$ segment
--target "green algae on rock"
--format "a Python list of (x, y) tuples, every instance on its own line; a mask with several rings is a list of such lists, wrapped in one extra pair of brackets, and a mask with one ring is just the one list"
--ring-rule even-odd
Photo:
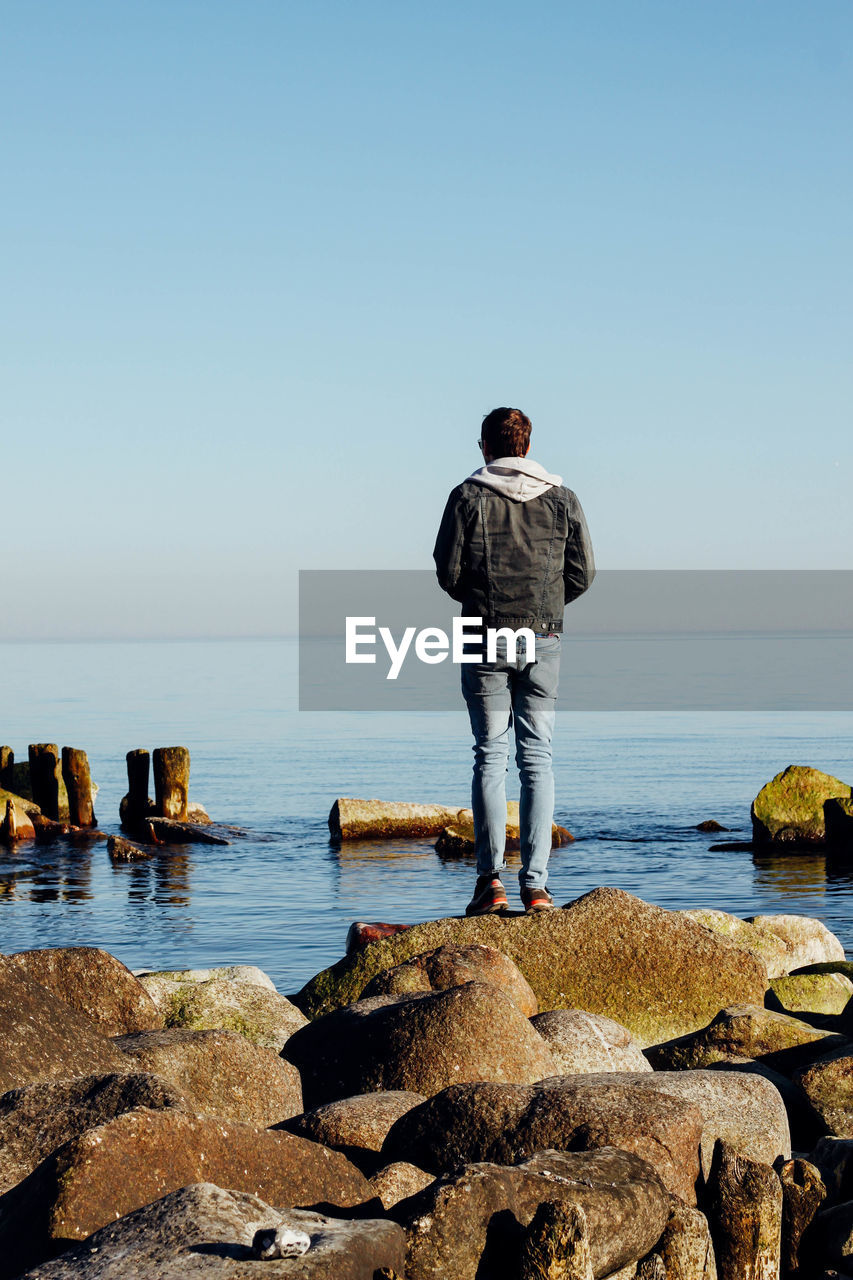
[(825, 844), (826, 836), (824, 805), (826, 801), (834, 799), (850, 799), (852, 786), (832, 776), (807, 766), (791, 765), (777, 775), (761, 789), (753, 802), (751, 811), (754, 843), (759, 844), (781, 844), (806, 847)]
[(667, 911), (615, 888), (599, 888), (561, 909), (529, 916), (450, 918), (426, 922), (370, 944), (313, 977), (293, 999), (312, 1018), (355, 1001), (375, 975), (439, 946), (482, 943), (496, 948), (515, 962), (535, 993), (541, 1010), (580, 1008), (621, 1022), (644, 1047), (699, 1029), (728, 1004), (747, 1002), (762, 1005), (767, 984), (766, 967), (761, 961), (678, 912)]

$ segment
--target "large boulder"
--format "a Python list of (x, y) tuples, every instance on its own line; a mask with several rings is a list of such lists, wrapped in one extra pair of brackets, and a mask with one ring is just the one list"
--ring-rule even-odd
[(0, 1195), (27, 1177), (42, 1161), (67, 1142), (88, 1130), (138, 1107), (153, 1109), (177, 1107), (188, 1109), (185, 1097), (177, 1087), (151, 1074), (137, 1073), (79, 1077), (33, 1084), (9, 1091), (0, 1097)]
[(651, 905), (620, 890), (601, 887), (562, 909), (522, 916), (453, 918), (427, 922), (372, 943), (315, 976), (294, 999), (311, 1018), (356, 1001), (370, 980), (378, 973), (438, 946), (486, 943), (513, 959), (531, 986), (542, 1009), (579, 1008), (614, 1019), (629, 1029), (641, 1045), (654, 1044), (703, 1026), (725, 1005), (740, 1002), (762, 1003), (766, 986), (766, 968), (759, 960), (682, 915)]
[(210, 1178), (234, 1190), (258, 1195), (279, 1207), (312, 1207), (323, 1204), (349, 1207), (372, 1200), (373, 1192), (365, 1177), (340, 1154), (290, 1134), (265, 1130), (172, 1109), (159, 1111), (139, 1108), (91, 1129), (64, 1145), (0, 1200), (0, 1275), (8, 1278), (46, 1258), (69, 1243), (82, 1240), (101, 1227), (181, 1187)]
[(581, 1075), (554, 1077), (530, 1086), (478, 1083), (454, 1085), (407, 1113), (390, 1130), (382, 1153), (388, 1160), (403, 1159), (437, 1175), (464, 1163), (481, 1162), (508, 1164), (545, 1149), (572, 1151), (614, 1146), (642, 1157), (653, 1167), (667, 1188), (689, 1203), (695, 1203), (703, 1122), (699, 1108), (667, 1093), (636, 1087), (639, 1076), (590, 1077)]
[(373, 1173), (383, 1164), (379, 1156), (388, 1133), (393, 1124), (410, 1110), (427, 1099), (420, 1093), (404, 1091), (387, 1091), (362, 1094), (332, 1102), (289, 1120), (280, 1126), (288, 1131), (342, 1152), (364, 1170)]
[(403, 1090), (430, 1095), (457, 1081), (488, 1080), (527, 1083), (554, 1073), (555, 1064), (549, 1049), (514, 1003), (495, 986), (472, 982), (443, 991), (416, 993), (406, 996), (375, 996), (315, 1020), (292, 1036), (282, 1054), (300, 1070), (306, 1106), (314, 1108), (334, 1100), (372, 1091)]
[(547, 1043), (555, 1060), (559, 1074), (577, 1074), (620, 1071), (653, 1071), (638, 1044), (627, 1029), (613, 1020), (578, 1009), (562, 1009), (542, 1013), (531, 1018), (531, 1024)]
[(844, 960), (843, 944), (819, 920), (810, 917), (787, 915), (768, 915), (742, 919), (721, 910), (709, 908), (689, 909), (683, 914), (749, 952), (766, 965), (768, 979), (774, 979), (803, 966), (821, 961)]
[(826, 836), (824, 805), (830, 799), (851, 797), (851, 786), (832, 776), (810, 767), (791, 765), (764, 786), (753, 801), (751, 813), (754, 843), (759, 844), (787, 845), (805, 847), (824, 845)]
[(824, 814), (826, 830), (826, 840), (829, 851), (834, 855), (849, 856), (853, 851), (853, 798), (835, 798), (827, 801), (824, 807)]
[(473, 1162), (433, 1183), (413, 1198), (398, 1203), (390, 1213), (406, 1227), (408, 1242), (405, 1275), (414, 1280), (518, 1280), (522, 1232), (543, 1202), (577, 1205), (584, 1210), (589, 1230), (594, 1277), (607, 1277), (644, 1256), (659, 1238), (669, 1215), (669, 1196), (648, 1163), (627, 1151), (610, 1148), (588, 1152), (542, 1151), (512, 1168)]
[(590, 1084), (617, 1085), (666, 1094), (694, 1106), (702, 1116), (701, 1155), (703, 1175), (708, 1179), (715, 1147), (721, 1139), (737, 1154), (771, 1165), (778, 1159), (789, 1159), (791, 1152), (789, 1126), (784, 1103), (778, 1091), (770, 1081), (758, 1075), (722, 1070), (689, 1070), (685, 1071), (658, 1071), (651, 1073), (604, 1073), (586, 1078)]
[(538, 1012), (538, 1004), (534, 993), (514, 962), (493, 947), (480, 944), (466, 946), (444, 946), (415, 957), (403, 964), (377, 974), (362, 992), (363, 997), (390, 994), (407, 994), (413, 992), (443, 990), (472, 981), (490, 983), (503, 991), (517, 1006), (527, 1018)]
[(90, 1019), (104, 1035), (113, 1037), (132, 1032), (161, 1028), (164, 1024), (163, 1016), (140, 981), (116, 958), (102, 949), (82, 946), (52, 948), (19, 952), (7, 957), (7, 963), (15, 965), (30, 978), (45, 987), (57, 997)]
[(219, 1030), (195, 1031), (182, 1028), (171, 1029), (142, 1032), (119, 1038), (115, 1042), (140, 1070), (155, 1073), (182, 1090), (191, 1108), (201, 1113), (244, 1122), (265, 1128), (302, 1113), (301, 1081), (297, 1070), (270, 1049), (258, 1047), (236, 1032)]
[(828, 1205), (853, 1200), (853, 1139), (824, 1136), (819, 1140), (812, 1153), (810, 1159), (818, 1169), (826, 1188)]
[[(179, 1189), (104, 1226), (83, 1243), (71, 1246), (59, 1257), (26, 1273), (28, 1280), (154, 1280), (242, 1280), (257, 1273), (271, 1280), (373, 1280), (376, 1275), (403, 1275), (406, 1239), (403, 1230), (392, 1222), (373, 1219), (348, 1221), (306, 1211), (274, 1208), (255, 1195), (222, 1189), (210, 1183), (197, 1183)], [(285, 1228), (308, 1235), (311, 1245), (303, 1256), (258, 1260), (252, 1247), (257, 1232)]]
[(795, 1079), (818, 1117), (825, 1133), (836, 1137), (853, 1138), (853, 1044), (848, 1043), (846, 1047), (818, 1059), (796, 1073)]
[(332, 841), (396, 838), (420, 838), (438, 835), (447, 825), (452, 824), (466, 811), (462, 808), (405, 802), (390, 802), (371, 799), (341, 797), (335, 800), (329, 815), (328, 823)]
[(853, 984), (845, 975), (838, 973), (802, 973), (781, 976), (772, 980), (765, 1001), (767, 1007), (790, 1014), (811, 1013), (834, 1016), (844, 1013), (853, 996)]
[(0, 963), (0, 1092), (36, 1082), (80, 1075), (101, 1074), (130, 1069), (130, 1062), (111, 1041), (100, 1033), (90, 1020), (26, 975), (17, 963), (4, 959)]
[(258, 1046), (280, 1051), (291, 1035), (306, 1023), (307, 1019), (287, 998), (279, 994), (273, 987), (252, 978), (230, 976), (229, 970), (200, 971), (207, 976), (199, 979), (195, 976), (198, 970), (151, 972), (140, 974), (139, 979), (156, 1004), (168, 1027), (183, 1027), (195, 1030), (225, 1029), (237, 1032)]
[(785, 1074), (790, 1074), (802, 1066), (849, 1042), (839, 1034), (818, 1029), (796, 1018), (754, 1005), (736, 1005), (721, 1010), (708, 1026), (700, 1030), (649, 1049), (646, 1055), (656, 1070), (669, 1069), (681, 1070), (707, 1066), (710, 1061), (731, 1055), (759, 1060)]

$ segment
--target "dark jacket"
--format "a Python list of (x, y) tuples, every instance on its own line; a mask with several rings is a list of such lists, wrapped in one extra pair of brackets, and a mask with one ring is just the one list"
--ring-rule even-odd
[(528, 627), (537, 632), (562, 632), (564, 606), (586, 592), (595, 575), (593, 552), (583, 511), (575, 494), (535, 463), (519, 458), (497, 459), (451, 491), (443, 514), (433, 554), (440, 587), (463, 606), (463, 615), (482, 618), (487, 626)]

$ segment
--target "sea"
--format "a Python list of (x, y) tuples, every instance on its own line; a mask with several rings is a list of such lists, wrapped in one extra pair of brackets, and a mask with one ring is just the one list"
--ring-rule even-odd
[[(0, 740), (24, 760), (31, 741), (85, 748), (99, 789), (96, 810), (99, 829), (116, 833), (129, 749), (184, 745), (192, 752), (191, 798), (203, 803), (214, 820), (243, 828), (228, 846), (192, 845), (164, 849), (148, 862), (113, 866), (103, 841), (0, 847), (0, 952), (85, 944), (105, 948), (134, 970), (252, 964), (265, 970), (283, 993), (295, 993), (315, 972), (342, 957), (352, 921), (412, 922), (462, 913), (474, 883), (473, 861), (440, 857), (429, 839), (330, 844), (327, 817), (337, 796), (469, 805), (471, 742), (465, 710), (402, 712), (307, 712), (298, 710), (296, 640), (267, 640), (0, 644)], [(798, 913), (819, 917), (853, 952), (853, 868), (813, 853), (758, 855), (749, 850), (714, 850), (714, 844), (749, 840), (751, 801), (764, 783), (789, 764), (805, 764), (853, 780), (853, 712), (577, 712), (561, 710), (555, 735), (556, 821), (570, 829), (575, 842), (552, 854), (549, 885), (559, 906), (601, 885), (615, 886), (666, 908), (715, 907), (742, 917), (763, 913)], [(729, 829), (723, 836), (699, 832), (696, 825), (711, 818)], [(507, 795), (518, 798), (517, 775), (511, 765)], [(517, 855), (505, 878), (516, 896)]]

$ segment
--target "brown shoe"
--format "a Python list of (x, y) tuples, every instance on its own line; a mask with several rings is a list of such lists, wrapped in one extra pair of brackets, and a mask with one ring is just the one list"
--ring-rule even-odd
[(521, 894), (522, 903), (527, 914), (554, 908), (554, 902), (552, 897), (545, 888), (537, 888), (533, 889), (522, 889)]
[(466, 916), (474, 916), (501, 912), (507, 910), (508, 902), (505, 890), (500, 878), (496, 875), (478, 876), (473, 897), (466, 909)]

